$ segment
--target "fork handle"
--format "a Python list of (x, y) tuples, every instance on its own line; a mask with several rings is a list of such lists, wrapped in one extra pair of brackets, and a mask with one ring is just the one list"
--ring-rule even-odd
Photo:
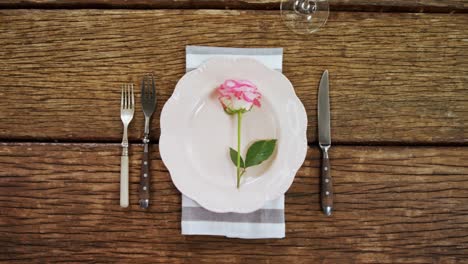
[(122, 155), (121, 158), (121, 163), (120, 184), (120, 206), (124, 208), (128, 207), (129, 205), (129, 159), (128, 155)]
[(149, 163), (150, 165), (149, 156), (149, 139), (145, 138), (144, 141), (144, 149), (142, 163), (140, 179), (139, 196), (139, 203), (141, 208), (146, 209), (149, 207), (149, 200), (150, 194), (149, 196), (150, 188), (150, 176)]

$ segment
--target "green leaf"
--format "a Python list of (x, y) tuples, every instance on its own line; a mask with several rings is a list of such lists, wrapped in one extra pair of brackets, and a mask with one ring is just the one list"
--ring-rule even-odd
[(247, 152), (245, 166), (246, 168), (249, 167), (257, 165), (268, 159), (273, 153), (276, 145), (277, 140), (275, 139), (271, 139), (273, 140), (261, 140), (257, 141), (251, 145)]
[[(237, 151), (231, 148), (230, 149), (230, 156), (232, 161), (237, 168)], [(244, 166), (244, 162), (242, 156), (240, 158), (240, 166), (241, 168), (245, 168)]]

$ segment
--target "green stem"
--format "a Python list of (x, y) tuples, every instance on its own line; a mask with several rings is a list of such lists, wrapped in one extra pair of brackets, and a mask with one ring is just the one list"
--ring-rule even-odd
[(240, 111), (237, 113), (238, 119), (238, 123), (237, 140), (238, 142), (237, 147), (237, 187), (239, 190), (240, 184), (240, 179), (242, 175), (241, 176), (240, 165), (240, 156), (241, 150), (240, 152), (241, 144), (241, 128), (242, 114)]

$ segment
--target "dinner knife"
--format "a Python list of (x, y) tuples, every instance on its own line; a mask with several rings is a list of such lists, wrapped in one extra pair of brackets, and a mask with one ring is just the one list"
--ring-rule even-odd
[(329, 81), (328, 70), (325, 70), (322, 75), (319, 87), (318, 100), (318, 131), (319, 145), (322, 151), (321, 178), (321, 189), (320, 187), (321, 206), (324, 213), (328, 216), (332, 215), (333, 207), (333, 188), (332, 179), (330, 171), (330, 164), (328, 152), (331, 146), (330, 108), (329, 99)]

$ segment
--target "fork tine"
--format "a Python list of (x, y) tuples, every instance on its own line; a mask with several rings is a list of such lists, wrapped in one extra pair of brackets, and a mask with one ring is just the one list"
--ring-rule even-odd
[(132, 82), (131, 87), (131, 99), (132, 97), (131, 104), (131, 108), (132, 110), (135, 109), (134, 94), (134, 86)]
[(131, 88), (130, 84), (127, 84), (128, 90), (128, 109), (131, 109), (132, 106), (131, 101)]
[(122, 90), (123, 88), (123, 109), (126, 109), (126, 87), (124, 83)]
[(121, 110), (123, 109), (124, 105), (124, 85), (122, 85), (121, 88)]
[(144, 76), (142, 80), (141, 91), (141, 95), (143, 100), (144, 100), (146, 96), (145, 91), (145, 82), (146, 76)]
[(128, 84), (125, 84), (125, 100), (126, 104), (125, 105), (125, 109), (128, 109)]
[(131, 86), (130, 84), (126, 84), (128, 85), (128, 101), (129, 99), (128, 109), (131, 109), (132, 106), (131, 101)]
[(128, 109), (128, 103), (129, 105), (128, 96), (128, 84), (126, 84), (125, 87), (125, 109)]
[(151, 82), (149, 81), (151, 81), (149, 76), (147, 73), (146, 78), (146, 93), (147, 97), (146, 97), (147, 99), (151, 97), (151, 92), (150, 88)]

